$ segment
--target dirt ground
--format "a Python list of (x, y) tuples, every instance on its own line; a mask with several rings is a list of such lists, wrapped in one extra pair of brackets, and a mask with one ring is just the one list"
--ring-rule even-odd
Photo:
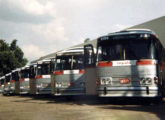
[(0, 120), (164, 120), (165, 118), (165, 100), (161, 103), (159, 105), (153, 104), (147, 105), (146, 102), (137, 99), (131, 100), (116, 99), (114, 100), (105, 99), (97, 100), (94, 98), (79, 97), (77, 98), (67, 99), (64, 97), (39, 96), (35, 97), (29, 96), (4, 96), (0, 95)]

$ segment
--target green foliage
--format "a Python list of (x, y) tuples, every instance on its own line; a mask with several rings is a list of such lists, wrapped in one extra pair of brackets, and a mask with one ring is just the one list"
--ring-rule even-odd
[(25, 66), (28, 61), (27, 59), (23, 57), (24, 55), (23, 51), (18, 47), (20, 46), (17, 46), (17, 40), (13, 40), (10, 45), (3, 40), (0, 40), (0, 76), (5, 74), (9, 72), (11, 72), (11, 70)]

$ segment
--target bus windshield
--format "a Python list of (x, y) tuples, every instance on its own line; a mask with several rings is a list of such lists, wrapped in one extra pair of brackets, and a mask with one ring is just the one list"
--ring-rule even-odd
[(75, 56), (71, 55), (66, 55), (68, 56), (58, 56), (56, 59), (55, 69), (58, 70), (66, 70), (79, 69), (83, 69), (84, 68), (83, 65), (84, 67), (83, 59), (83, 55), (73, 55)]
[(9, 74), (7, 77), (6, 75), (6, 82), (9, 82), (11, 77)]
[(37, 68), (37, 75), (46, 75), (50, 74), (50, 64), (39, 64)]
[(5, 84), (4, 83), (4, 79), (1, 79), (1, 85)]
[(13, 74), (12, 72), (12, 80), (18, 81), (19, 79), (19, 77), (18, 72), (14, 72)]
[(128, 39), (121, 39), (109, 40), (111, 39), (104, 41), (100, 42), (99, 46), (98, 47), (98, 60), (101, 61), (121, 60), (131, 60), (148, 59), (154, 59), (156, 57), (155, 54), (155, 49), (153, 44), (153, 40), (152, 40), (149, 38), (142, 38), (130, 39), (126, 38)]
[(21, 73), (21, 78), (29, 78), (29, 70), (27, 68), (26, 70), (22, 70)]

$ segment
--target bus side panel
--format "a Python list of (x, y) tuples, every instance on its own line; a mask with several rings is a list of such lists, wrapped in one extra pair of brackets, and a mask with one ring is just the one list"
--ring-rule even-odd
[(30, 78), (30, 94), (34, 94), (32, 95), (36, 94), (36, 79), (32, 78), (31, 80)]
[(158, 65), (158, 71), (159, 85), (158, 83), (159, 87), (159, 91), (163, 97), (164, 95), (165, 97), (165, 51), (163, 47), (159, 41), (158, 40), (157, 48), (156, 46), (158, 59), (159, 60)]
[(55, 78), (54, 74), (51, 74), (51, 94), (53, 94), (54, 96), (55, 92)]
[(21, 82), (17, 81), (15, 83), (15, 93), (18, 94), (20, 93), (20, 83)]
[(161, 58), (160, 62), (161, 62), (159, 66), (159, 74), (160, 80), (159, 78), (160, 82), (161, 90), (163, 96), (165, 96), (165, 52), (163, 49), (161, 53)]
[(85, 68), (85, 77), (86, 83), (85, 81), (86, 87), (86, 95), (97, 95), (98, 93), (97, 92), (96, 77), (96, 71), (95, 67), (91, 68)]

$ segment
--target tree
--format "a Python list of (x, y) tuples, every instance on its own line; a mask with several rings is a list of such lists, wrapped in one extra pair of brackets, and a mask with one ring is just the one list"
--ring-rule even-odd
[(0, 76), (1, 76), (7, 73), (11, 72), (11, 70), (25, 66), (28, 61), (27, 59), (23, 57), (24, 55), (23, 51), (21, 49), (17, 44), (17, 40), (13, 40), (10, 44), (6, 43), (4, 40), (0, 40)]

